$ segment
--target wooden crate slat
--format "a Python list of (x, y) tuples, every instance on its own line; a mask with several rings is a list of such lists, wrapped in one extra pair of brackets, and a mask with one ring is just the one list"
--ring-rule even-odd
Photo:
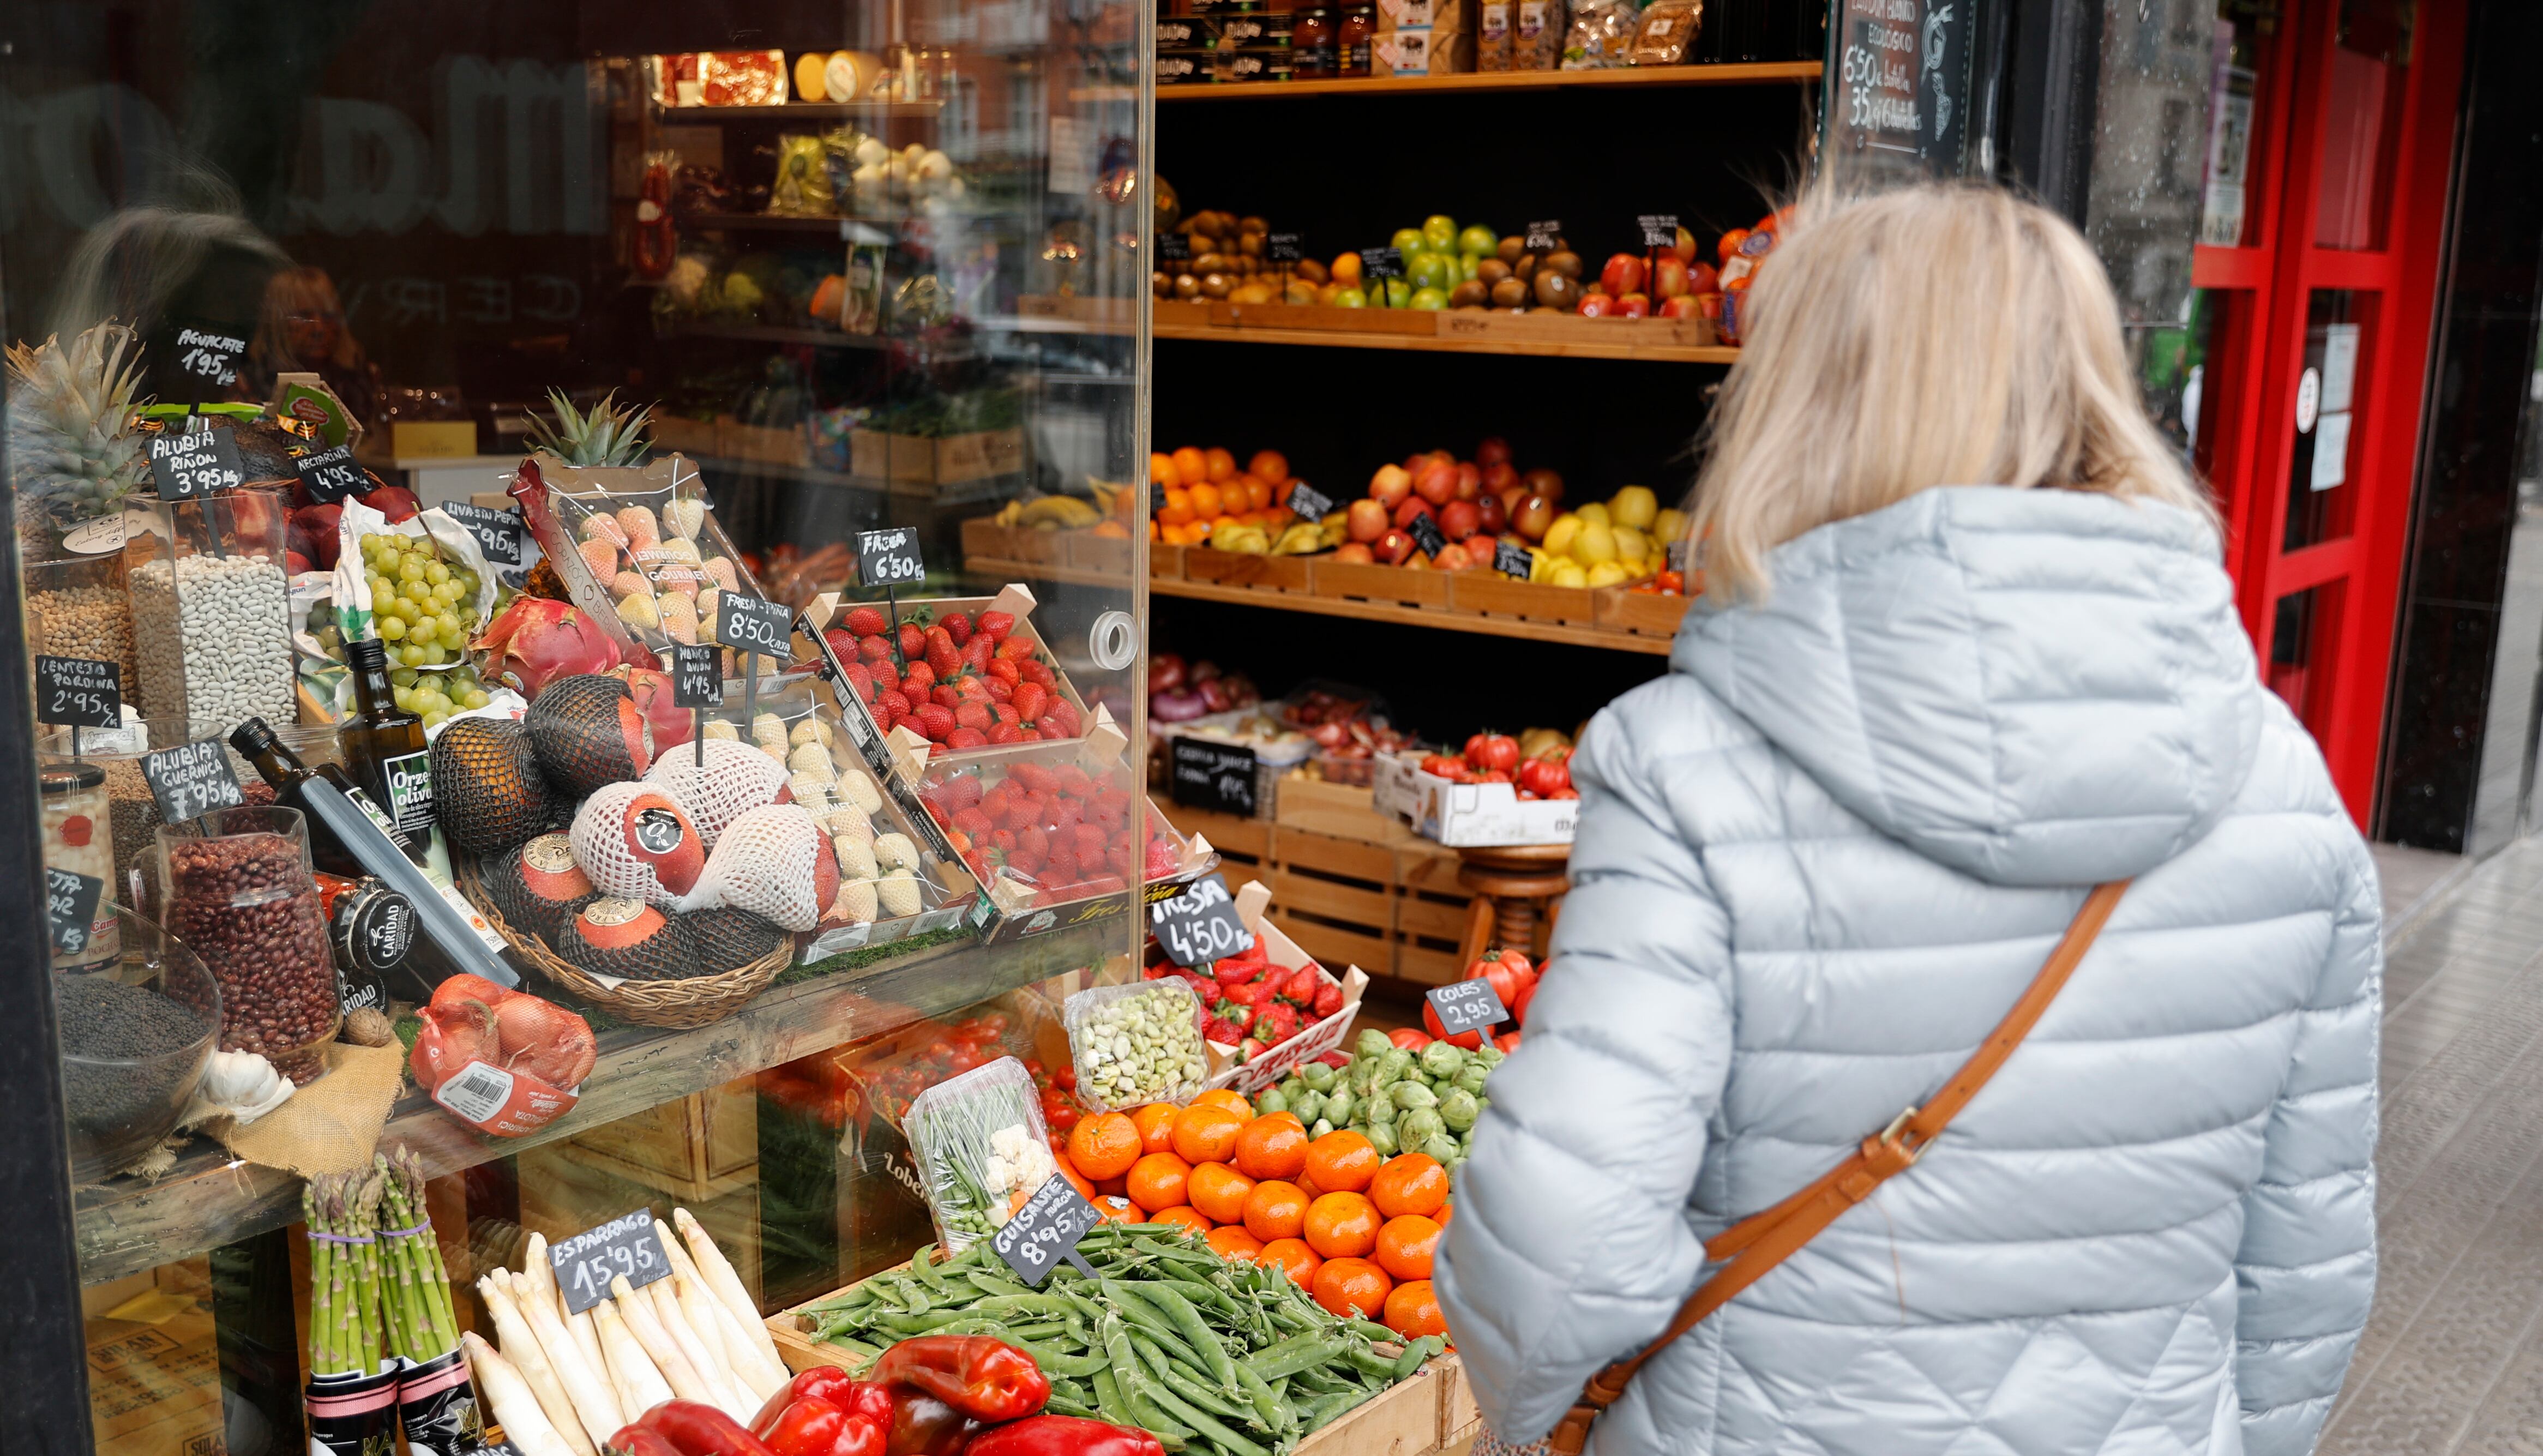
[(1393, 908), (1393, 895), (1384, 889), (1365, 889), (1348, 883), (1301, 875), (1276, 868), (1266, 878), (1272, 887), (1273, 904), (1299, 912), (1345, 921), (1381, 930), (1388, 924)]

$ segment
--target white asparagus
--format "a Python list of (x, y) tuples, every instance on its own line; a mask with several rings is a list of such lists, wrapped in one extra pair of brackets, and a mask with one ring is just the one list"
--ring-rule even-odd
[(747, 1426), (759, 1404), (748, 1397), (689, 1325), (675, 1298), (672, 1275), (666, 1268), (665, 1273), (637, 1292), (640, 1299), (650, 1300), (654, 1317), (705, 1385), (718, 1393), (714, 1403)]
[(674, 1221), (709, 1289), (732, 1313), (744, 1334), (772, 1364), (784, 1365), (755, 1304), (720, 1249), (700, 1223), (683, 1207), (674, 1207)]
[(702, 1378), (656, 1320), (651, 1300), (635, 1291), (623, 1273), (613, 1279), (611, 1288), (618, 1315), (677, 1397), (723, 1408), (726, 1403), (721, 1389)]
[(501, 1354), (516, 1368), (561, 1437), (577, 1456), (597, 1456), (601, 1442), (588, 1437), (579, 1414), (544, 1346), (517, 1305), (507, 1271), (498, 1268), (478, 1280), (478, 1288), (501, 1339)]
[[(606, 1363), (588, 1360), (558, 1315), (557, 1309), (533, 1292), (528, 1299), (516, 1298), (513, 1304), (539, 1340), (574, 1402), (581, 1423), (596, 1447), (605, 1447), (610, 1437), (635, 1418), (622, 1409)], [(508, 1287), (519, 1289), (517, 1281)]]
[(462, 1342), (477, 1388), (490, 1405), (506, 1440), (526, 1456), (574, 1456), (574, 1451), (547, 1417), (537, 1397), (519, 1370), (473, 1331), (462, 1335)]
[(744, 1386), (763, 1400), (792, 1381), (792, 1373), (779, 1358), (753, 1341), (732, 1310), (717, 1297), (683, 1244), (667, 1224), (655, 1220), (656, 1233), (667, 1252), (678, 1283), (678, 1295), (702, 1337), (711, 1332), (700, 1324), (706, 1315), (713, 1315), (713, 1328), (722, 1340), (731, 1367)]
[(559, 1320), (574, 1340), (587, 1366), (595, 1372), (605, 1369), (605, 1361), (589, 1317), (569, 1312), (556, 1277), (544, 1235), (533, 1232), (527, 1241), (522, 1278), (530, 1282), (543, 1300), (553, 1308)]
[(631, 1412), (631, 1421), (657, 1405), (674, 1398), (674, 1392), (662, 1373), (655, 1367), (611, 1301), (602, 1301), (587, 1312), (592, 1319), (624, 1411)]

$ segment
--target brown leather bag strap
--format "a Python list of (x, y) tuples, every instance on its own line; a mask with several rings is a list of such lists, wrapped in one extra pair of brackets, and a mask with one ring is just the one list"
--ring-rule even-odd
[(1889, 1178), (1907, 1169), (1999, 1070), (2034, 1028), (2084, 958), (2129, 883), (2119, 880), (2095, 886), (2031, 985), (1971, 1056), (1925, 1104), (1907, 1109), (1829, 1173), (1783, 1201), (1729, 1228), (1706, 1245), (1709, 1261), (1731, 1261), (1693, 1293), (1660, 1336), (1637, 1355), (1606, 1367), (1585, 1384), (1581, 1401), (1571, 1408), (1547, 1439), (1556, 1456), (1580, 1456), (1595, 1418), (1623, 1395), (1629, 1382), (1648, 1360), (1785, 1261)]

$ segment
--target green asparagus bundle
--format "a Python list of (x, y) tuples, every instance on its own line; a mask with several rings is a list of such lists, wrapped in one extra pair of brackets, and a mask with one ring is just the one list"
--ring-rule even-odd
[(378, 1154), (367, 1177), (378, 1190), (380, 1229), (377, 1244), (380, 1259), (379, 1279), (386, 1337), (390, 1352), (421, 1364), (458, 1348), (460, 1333), (451, 1298), (447, 1271), (429, 1221), (420, 1163), (412, 1150), (401, 1150), (395, 1159)]
[(369, 1373), (379, 1365), (383, 1337), (376, 1233), (378, 1194), (373, 1175), (367, 1170), (358, 1174), (323, 1176), (310, 1180), (304, 1190), (304, 1212), (310, 1240), (312, 1297), (311, 1322), (311, 1372), (319, 1377)]
[(1445, 1346), (1436, 1336), (1411, 1341), (1370, 1321), (1338, 1319), (1317, 1305), (1279, 1271), (1220, 1257), (1201, 1239), (1175, 1225), (1107, 1224), (1089, 1230), (1077, 1250), (1098, 1272), (1092, 1281), (1066, 1265), (1055, 1268), (1040, 1293), (1017, 1281), (985, 1240), (943, 1262), (932, 1245), (920, 1251), (909, 1269), (876, 1276), (840, 1294), (800, 1308), (813, 1323), (813, 1338), (843, 1352), (854, 1374), (900, 1339), (921, 1335), (988, 1335), (1029, 1352), (1051, 1382), (1050, 1411), (1147, 1428), (1171, 1450), (1233, 1456), (1272, 1456), (1412, 1373)]

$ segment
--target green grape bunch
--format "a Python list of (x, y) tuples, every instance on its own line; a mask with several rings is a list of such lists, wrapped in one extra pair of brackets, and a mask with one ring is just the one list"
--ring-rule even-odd
[[(428, 539), (370, 532), (360, 538), (359, 546), (372, 604), (374, 633), (387, 646), (400, 708), (423, 715), (429, 728), (454, 712), (486, 705), (489, 695), (464, 657), (469, 640), (477, 628), (478, 574), (442, 560)], [(456, 664), (455, 671), (423, 675), (417, 670)]]

